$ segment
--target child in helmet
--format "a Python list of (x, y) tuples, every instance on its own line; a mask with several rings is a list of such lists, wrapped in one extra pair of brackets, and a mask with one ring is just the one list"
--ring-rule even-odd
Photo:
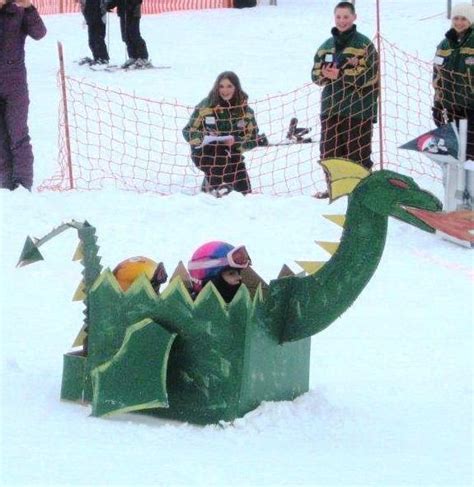
[(141, 274), (143, 274), (149, 279), (152, 286), (156, 293), (159, 295), (160, 285), (166, 282), (167, 278), (168, 277), (163, 263), (157, 263), (151, 259), (141, 256), (129, 258), (119, 263), (113, 271), (114, 275), (123, 291), (126, 291)]
[(240, 287), (242, 278), (241, 271), (251, 265), (251, 260), (244, 246), (235, 247), (228, 243), (220, 241), (213, 241), (200, 246), (194, 253), (188, 264), (188, 268), (193, 284), (193, 298), (195, 298), (201, 290), (208, 282), (212, 282), (223, 298), (227, 303), (231, 302)]

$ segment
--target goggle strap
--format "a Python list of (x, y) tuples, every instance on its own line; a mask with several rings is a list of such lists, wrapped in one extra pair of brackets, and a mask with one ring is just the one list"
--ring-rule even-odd
[[(218, 258), (205, 260), (189, 261), (188, 264), (188, 270), (207, 269), (220, 266), (229, 266), (233, 268), (242, 269), (246, 268), (251, 264), (251, 260), (244, 246), (239, 246), (229, 251), (225, 257)], [(235, 254), (243, 251), (245, 254), (246, 260), (244, 264), (240, 264), (236, 262), (233, 257)]]
[(227, 257), (223, 257), (221, 258), (213, 259), (197, 261), (189, 261), (188, 266), (188, 270), (207, 269), (219, 266), (226, 265), (229, 263)]

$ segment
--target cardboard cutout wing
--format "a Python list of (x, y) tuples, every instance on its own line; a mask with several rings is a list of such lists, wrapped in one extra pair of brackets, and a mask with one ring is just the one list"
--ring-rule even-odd
[(458, 164), (459, 139), (458, 134), (452, 123), (442, 126), (429, 132), (423, 134), (399, 147), (399, 148), (421, 152), (436, 163), (441, 164)]

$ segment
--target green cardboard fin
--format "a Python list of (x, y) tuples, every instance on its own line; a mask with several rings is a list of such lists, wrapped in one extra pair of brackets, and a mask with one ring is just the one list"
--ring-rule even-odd
[(25, 243), (18, 262), (17, 267), (25, 266), (30, 264), (44, 259), (42, 255), (38, 249), (37, 244), (28, 236), (26, 239)]
[(149, 318), (130, 326), (127, 330), (121, 347), (112, 359), (92, 370), (93, 393), (92, 408), (92, 416), (102, 416), (146, 409), (168, 407), (168, 399), (166, 383), (168, 360), (171, 347), (176, 335), (169, 332)]

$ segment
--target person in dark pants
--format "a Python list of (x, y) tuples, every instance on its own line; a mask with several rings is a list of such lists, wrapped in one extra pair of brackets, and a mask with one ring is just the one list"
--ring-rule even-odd
[(259, 131), (253, 110), (247, 105), (248, 96), (242, 89), (240, 81), (237, 75), (230, 71), (225, 71), (218, 76), (208, 96), (197, 105), (188, 123), (183, 130), (184, 139), (191, 145), (191, 158), (193, 162), (205, 175), (202, 191), (213, 193), (223, 190), (233, 190), (246, 194), (251, 192), (251, 186), (244, 160), (243, 152), (252, 149), (258, 145)]
[(121, 36), (124, 43), (126, 44), (128, 59), (121, 67), (131, 69), (136, 69), (152, 67), (149, 56), (146, 44), (141, 35), (140, 29), (141, 11), (142, 0), (108, 0), (106, 3), (106, 9), (109, 11), (117, 6), (117, 13), (120, 19)]
[(433, 77), (433, 84), (435, 91), (433, 109), (432, 108), (434, 122), (438, 126), (454, 121), (458, 125), (460, 119), (468, 119), (468, 130), (466, 154), (466, 159), (474, 162), (474, 94), (471, 81), (474, 76), (474, 32), (472, 26), (474, 19), (474, 6), (468, 3), (461, 3), (454, 6), (451, 13), (451, 27), (437, 48), (434, 62)]
[(257, 0), (234, 0), (233, 5), (234, 8), (242, 8), (255, 7), (257, 2), (255, 1)]
[[(334, 9), (335, 27), (331, 30), (332, 36), (322, 44), (316, 52), (311, 76), (314, 83), (323, 87), (321, 99), (321, 134), (320, 147), (321, 159), (336, 157), (352, 160), (368, 169), (372, 168), (371, 149), (373, 126), (377, 117), (377, 102), (379, 90), (378, 57), (374, 44), (367, 37), (358, 32), (354, 22), (357, 18), (353, 4), (349, 2), (339, 2)], [(319, 197), (327, 197), (328, 193), (323, 191)]]
[(27, 122), (28, 118), (29, 98), (25, 60), (25, 40), (28, 35), (37, 41), (46, 35), (46, 28), (36, 8), (31, 4), (31, 0), (18, 0), (8, 3), (4, 0), (0, 0), (0, 188), (13, 190), (21, 185), (30, 191), (33, 183), (33, 164), (34, 160)]
[(106, 33), (106, 28), (105, 19), (106, 11), (103, 5), (103, 0), (80, 0), (81, 8), (88, 30), (88, 43), (93, 57), (84, 57), (79, 62), (80, 65), (87, 64), (91, 65), (100, 64), (108, 64), (109, 60), (109, 55), (105, 41)]

